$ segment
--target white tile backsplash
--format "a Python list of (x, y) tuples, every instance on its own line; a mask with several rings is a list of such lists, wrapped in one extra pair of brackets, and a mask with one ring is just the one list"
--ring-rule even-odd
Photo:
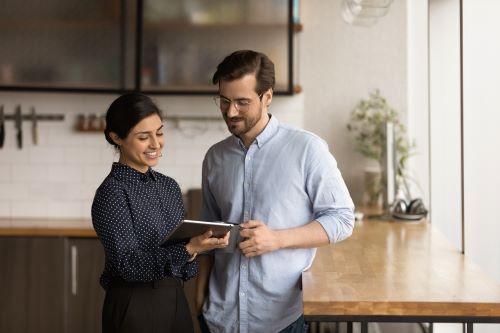
[(96, 164), (100, 164), (104, 161), (101, 160), (101, 153), (100, 149), (102, 149), (97, 145), (93, 146), (82, 146), (64, 147), (64, 163), (66, 164), (91, 165)]
[(64, 160), (64, 149), (61, 147), (51, 147), (47, 146), (43, 147), (41, 146), (39, 147), (31, 147), (29, 150), (29, 163), (32, 165), (44, 164), (61, 165)]
[(12, 200), (27, 198), (29, 197), (30, 190), (29, 189), (29, 183), (13, 183), (12, 180), (9, 182), (0, 182), (0, 202), (8, 202)]
[(84, 179), (84, 168), (76, 168), (71, 166), (65, 165), (61, 163), (60, 165), (50, 166), (48, 172), (48, 176), (47, 174), (48, 179), (51, 183), (66, 182), (82, 182)]
[[(118, 161), (119, 155), (105, 139), (103, 133), (76, 133), (73, 128), (77, 114), (81, 113), (88, 114), (105, 112), (116, 96), (112, 95), (26, 93), (0, 92), (0, 103), (4, 105), (6, 113), (11, 113), (14, 106), (20, 103), (27, 107), (35, 105), (38, 114), (64, 114), (65, 118), (64, 122), (39, 122), (39, 144), (33, 146), (29, 121), (23, 124), (24, 143), (22, 151), (16, 147), (14, 122), (7, 122), (6, 130), (7, 134), (4, 148), (0, 150), (0, 217), (24, 218), (75, 218), (89, 219), (92, 201), (97, 188), (109, 173), (113, 161)], [(168, 121), (169, 115), (193, 115), (220, 118), (220, 113), (213, 107), (211, 99), (201, 96), (195, 96), (187, 98), (176, 96), (159, 96), (154, 99), (159, 103), (160, 109), (169, 110), (165, 124), (165, 141), (164, 156), (155, 169), (175, 179), (179, 184), (183, 192), (194, 187), (201, 187), (201, 164), (206, 151), (213, 144), (227, 137), (229, 133), (223, 120), (202, 122), (198, 121)], [(299, 95), (294, 97), (278, 98), (273, 99), (273, 112), (281, 121), (297, 126), (301, 125), (302, 113), (290, 112), (290, 105), (302, 110), (303, 98)]]
[(25, 163), (22, 165), (13, 165), (12, 172), (12, 181), (16, 183), (27, 183), (46, 182), (49, 167), (47, 165), (37, 164), (33, 164)]
[(48, 205), (48, 216), (52, 217), (63, 218), (80, 218), (84, 214), (83, 210), (83, 206), (81, 201), (51, 201)]
[(29, 147), (22, 150), (17, 149), (15, 146), (8, 146), (6, 143), (0, 152), (0, 165), (20, 165), (24, 164), (29, 163), (29, 152), (31, 148)]
[(7, 200), (4, 200), (0, 199), (0, 216), (10, 216), (11, 214), (11, 202)]
[(107, 163), (109, 164), (93, 165), (87, 165), (83, 167), (83, 182), (88, 183), (95, 183), (96, 179), (100, 180), (105, 178), (109, 173), (111, 169), (111, 163)]
[(204, 155), (207, 149), (202, 149), (198, 147), (192, 147), (189, 149), (186, 147), (171, 149), (173, 153), (170, 159), (174, 165), (178, 166), (182, 166), (201, 165), (203, 161)]
[(12, 204), (11, 211), (12, 217), (29, 218), (45, 218), (49, 217), (48, 212), (48, 205), (49, 201), (45, 199), (35, 200), (24, 199), (22, 200), (14, 200), (10, 203)]
[(4, 165), (0, 164), (0, 183), (10, 181), (11, 177), (11, 165), (6, 164)]

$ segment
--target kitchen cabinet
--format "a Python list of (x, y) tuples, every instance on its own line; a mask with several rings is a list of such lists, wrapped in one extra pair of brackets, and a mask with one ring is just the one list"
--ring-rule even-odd
[(275, 93), (280, 94), (293, 94), (293, 37), (292, 0), (238, 0), (92, 0), (83, 2), (75, 0), (50, 0), (42, 2), (34, 0), (7, 0), (0, 12), (0, 84), (0, 90), (38, 90), (100, 92), (120, 92), (136, 90), (151, 94), (213, 94), (217, 90), (211, 83), (211, 76), (224, 56), (237, 49), (254, 49), (265, 53), (275, 62), (277, 79)]
[(66, 318), (66, 332), (77, 333), (101, 332), (101, 313), (104, 296), (104, 291), (99, 284), (99, 278), (103, 270), (104, 264), (104, 251), (99, 241), (94, 238), (66, 238), (66, 253), (70, 256), (66, 260), (68, 283), (66, 290), (67, 309)]
[(49, 332), (53, 333), (62, 332), (100, 332), (100, 316), (104, 292), (99, 284), (99, 277), (104, 265), (104, 255), (102, 247), (96, 238), (36, 237), (0, 237), (0, 266), (2, 270), (0, 282), (4, 289), (0, 302), (0, 332)]
[(141, 54), (142, 65), (140, 76), (140, 89), (151, 93), (162, 91), (213, 93), (216, 89), (211, 83), (211, 79), (218, 63), (228, 54), (239, 49), (253, 49), (266, 53), (276, 64), (276, 92), (290, 93), (292, 89), (292, 35), (291, 0), (270, 0), (266, 1), (244, 0), (239, 1), (229, 0), (173, 0), (169, 1), (153, 0), (143, 0), (143, 12)]
[(2, 237), (0, 240), (0, 285), (2, 289), (2, 294), (0, 298), (0, 332), (27, 332), (27, 327), (28, 321), (26, 321), (28, 293), (27, 287), (28, 283), (28, 271), (27, 267), (29, 238), (18, 238)]
[(26, 316), (27, 322), (27, 332), (54, 332), (52, 333), (64, 332), (64, 322), (61, 318), (65, 307), (65, 300), (64, 293), (62, 289), (65, 283), (64, 270), (64, 238), (33, 238), (28, 240), (28, 255), (26, 263), (27, 279), (27, 284), (26, 288), (27, 294), (26, 304), (27, 308)]
[(66, 0), (3, 0), (0, 12), (0, 85), (3, 89), (24, 90), (116, 90), (121, 87), (123, 79), (121, 71), (124, 65), (122, 35), (123, 8), (119, 0), (92, 0), (88, 1)]

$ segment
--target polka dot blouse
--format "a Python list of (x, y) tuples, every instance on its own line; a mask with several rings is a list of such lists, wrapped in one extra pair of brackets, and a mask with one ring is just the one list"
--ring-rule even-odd
[(173, 179), (155, 171), (150, 168), (146, 173), (142, 173), (126, 165), (114, 163), (111, 171), (96, 192), (92, 206), (92, 219), (94, 228), (104, 247), (106, 256), (104, 271), (101, 277), (101, 285), (106, 289), (113, 278), (118, 277), (127, 281), (141, 281), (146, 282), (160, 280), (167, 276), (174, 276), (186, 280), (197, 275), (197, 266), (196, 261), (188, 262), (190, 256), (185, 247), (185, 243), (162, 247), (161, 242), (167, 234), (177, 226), (184, 216), (184, 209), (181, 192), (177, 183)]

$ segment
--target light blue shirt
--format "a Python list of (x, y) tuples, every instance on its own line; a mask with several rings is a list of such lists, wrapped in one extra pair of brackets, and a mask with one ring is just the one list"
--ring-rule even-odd
[[(303, 226), (316, 219), (323, 226), (331, 244), (351, 236), (354, 224), (354, 205), (335, 161), (324, 141), (312, 133), (279, 123), (273, 115), (266, 127), (246, 150), (239, 137), (231, 136), (211, 147), (205, 157), (203, 164), (202, 188), (203, 192), (202, 219), (210, 221), (224, 221), (238, 224), (250, 220), (260, 220), (273, 229), (285, 229)], [(209, 295), (203, 307), (203, 313), (211, 332), (278, 332), (294, 322), (303, 312), (301, 284), (301, 273), (310, 266), (316, 253), (316, 249), (282, 249), (247, 259), (237, 248), (232, 254), (220, 250), (214, 251), (214, 265), (210, 276)]]

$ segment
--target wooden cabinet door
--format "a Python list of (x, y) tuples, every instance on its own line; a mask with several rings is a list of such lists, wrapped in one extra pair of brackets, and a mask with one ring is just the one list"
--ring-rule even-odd
[(26, 317), (28, 333), (44, 333), (42, 332), (53, 333), (64, 332), (64, 319), (63, 315), (65, 306), (64, 287), (65, 283), (64, 274), (64, 260), (65, 256), (64, 245), (64, 238), (48, 237), (34, 237), (29, 239), (28, 244), (28, 269), (26, 290), (28, 297)]
[(64, 278), (64, 250), (62, 238), (1, 237), (0, 242), (0, 265), (1, 269), (0, 282), (2, 289), (2, 297), (0, 297), (0, 332), (46, 332), (55, 333), (64, 332), (64, 321), (62, 316), (64, 307), (64, 296), (63, 292)]
[(104, 296), (104, 291), (98, 282), (104, 266), (104, 250), (98, 239), (92, 238), (71, 238), (67, 240), (66, 249), (67, 254), (66, 267), (67, 285), (66, 292), (68, 305), (66, 314), (67, 326), (67, 332), (76, 333), (97, 333), (101, 332), (101, 313)]
[(28, 298), (27, 288), (26, 290), (28, 275), (28, 247), (29, 239), (20, 237), (0, 237), (0, 286), (1, 290), (0, 305), (0, 332), (10, 332), (17, 333), (26, 332), (27, 328), (27, 322), (26, 318)]

